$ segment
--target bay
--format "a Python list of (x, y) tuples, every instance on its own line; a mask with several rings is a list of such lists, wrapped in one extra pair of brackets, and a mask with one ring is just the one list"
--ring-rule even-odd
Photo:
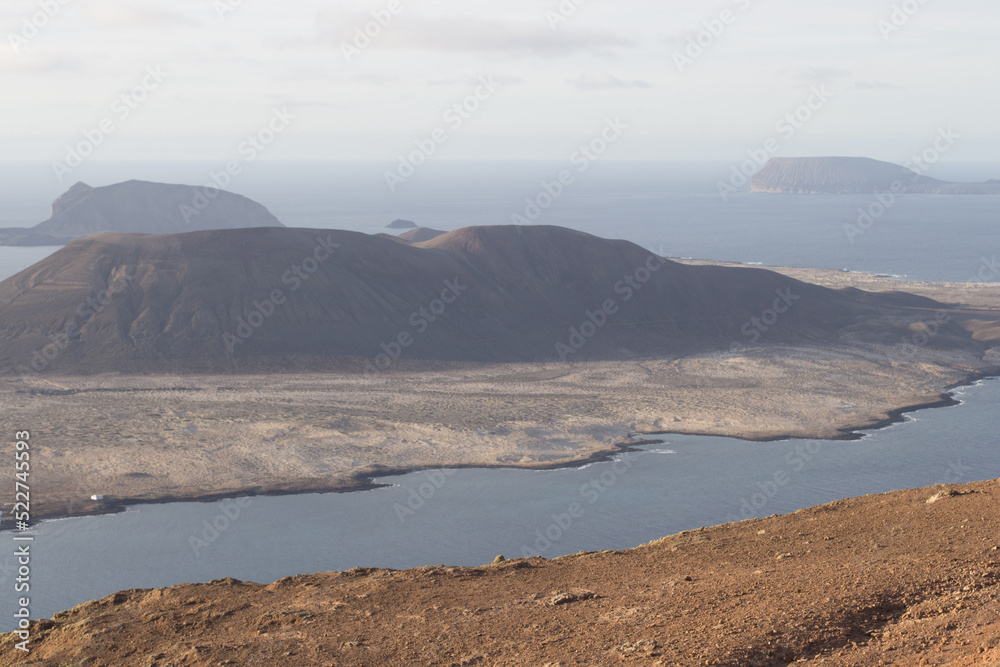
[[(32, 617), (42, 617), (122, 589), (158, 587), (228, 577), (264, 583), (295, 574), (344, 570), (359, 566), (401, 569), (431, 564), (483, 565), (500, 553), (508, 557), (539, 555), (549, 558), (584, 550), (625, 549), (684, 530), (757, 516), (786, 513), (843, 498), (943, 483), (962, 483), (1000, 478), (1000, 382), (991, 380), (958, 390), (959, 406), (914, 412), (904, 422), (870, 433), (856, 441), (791, 440), (760, 443), (720, 437), (669, 435), (605, 462), (555, 470), (479, 469), (416, 472), (377, 480), (390, 487), (347, 494), (308, 494), (201, 503), (142, 504), (120, 514), (42, 522), (33, 530), (31, 583)], [(0, 558), (0, 588), (12, 588), (17, 564), (10, 555)], [(0, 596), (0, 627), (11, 628), (13, 595)], [(3, 540), (13, 546), (11, 532)]]

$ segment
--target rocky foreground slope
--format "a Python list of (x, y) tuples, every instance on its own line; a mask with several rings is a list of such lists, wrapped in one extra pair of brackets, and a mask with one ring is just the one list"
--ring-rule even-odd
[(891, 192), (895, 194), (1000, 194), (1000, 183), (993, 181), (982, 183), (952, 183), (929, 177), (902, 166), (866, 158), (844, 157), (809, 157), (805, 158), (772, 158), (752, 179), (752, 192), (795, 194), (870, 194)]
[(498, 362), (660, 358), (761, 343), (851, 344), (861, 342), (895, 345), (931, 327), (925, 347), (984, 352), (990, 344), (975, 339), (962, 322), (982, 315), (946, 315), (947, 307), (926, 298), (899, 293), (870, 294), (856, 289), (832, 290), (762, 269), (678, 265), (629, 242), (603, 239), (562, 227), (466, 227), (417, 244), (346, 231), (271, 228), (210, 231), (171, 235), (103, 234), (81, 239), (0, 284), (0, 373), (24, 375), (40, 372), (86, 373), (108, 371), (136, 372), (292, 370), (336, 367), (360, 372), (390, 369), (398, 361)]
[(133, 180), (97, 188), (78, 182), (52, 203), (50, 218), (31, 228), (14, 228), (0, 229), (0, 245), (63, 245), (80, 238), (102, 232), (149, 233), (157, 234), (177, 233), (201, 230), (284, 226), (265, 207), (243, 196), (218, 189)]
[(845, 500), (783, 516), (684, 532), (629, 551), (587, 553), (546, 561), (541, 558), (510, 560), (474, 568), (435, 566), (400, 572), (366, 569), (291, 577), (266, 586), (230, 580), (145, 591), (124, 591), (33, 624), (30, 656), (14, 650), (15, 634), (0, 639), (0, 665), (323, 665), (328, 666), (443, 665), (630, 665), (763, 667), (789, 664), (990, 666), (1000, 663), (1000, 483), (992, 482), (937, 487)]

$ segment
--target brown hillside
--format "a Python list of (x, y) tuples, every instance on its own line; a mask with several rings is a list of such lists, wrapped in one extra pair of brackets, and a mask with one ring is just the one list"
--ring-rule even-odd
[[(274, 228), (208, 231), (176, 235), (103, 234), (81, 239), (0, 284), (0, 373), (59, 372), (207, 370), (228, 371), (337, 365), (364, 370), (359, 358), (372, 358), (403, 337), (406, 359), (482, 362), (662, 357), (762, 343), (882, 342), (896, 345), (944, 307), (923, 297), (822, 288), (761, 269), (682, 265), (660, 258), (632, 243), (602, 239), (560, 227), (468, 227), (417, 245), (353, 232)], [(974, 340), (953, 317), (931, 336), (927, 346), (982, 351), (988, 344)]]
[(984, 482), (961, 487), (936, 487), (840, 501), (788, 515), (684, 532), (629, 551), (590, 553), (555, 559), (512, 560), (476, 568), (427, 567), (401, 572), (366, 569), (291, 577), (266, 586), (230, 580), (147, 591), (124, 591), (35, 623), (30, 657), (14, 649), (14, 634), (0, 640), (0, 665), (251, 665), (394, 666), (399, 665), (612, 666), (616, 665), (770, 667), (795, 663), (840, 666), (912, 665), (995, 666), (1000, 659), (998, 482)]
[(442, 235), (446, 234), (447, 232), (430, 228), (421, 227), (421, 228), (414, 229), (399, 235), (399, 238), (412, 242), (417, 243), (428, 241)]

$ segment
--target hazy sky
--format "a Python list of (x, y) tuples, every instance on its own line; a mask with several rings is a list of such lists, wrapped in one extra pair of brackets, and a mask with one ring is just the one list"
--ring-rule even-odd
[[(898, 161), (931, 145), (940, 127), (962, 136), (946, 159), (958, 161), (999, 161), (1000, 4), (993, 0), (720, 0), (564, 0), (562, 15), (559, 0), (353, 0), (326, 2), (303, 0), (6, 0), (0, 6), (1, 160), (55, 160), (103, 123), (114, 130), (94, 148), (93, 159), (225, 159), (236, 156), (240, 143), (271, 123), (275, 108), (295, 116), (261, 155), (267, 158), (394, 158), (440, 127), (447, 138), (437, 158), (565, 158), (599, 133), (609, 117), (629, 126), (610, 154), (612, 158), (733, 160), (776, 136), (780, 155), (861, 155)], [(476, 91), (484, 75), (499, 84), (467, 118), (444, 113)], [(343, 53), (376, 11), (393, 17), (365, 49)], [(803, 119), (792, 133), (777, 130), (780, 119), (798, 110)], [(819, 85), (832, 95), (825, 102), (814, 96), (812, 111), (799, 110)], [(703, 52), (684, 50), (700, 35)], [(894, 3), (913, 11), (893, 17)], [(123, 102), (121, 94), (141, 88)]]

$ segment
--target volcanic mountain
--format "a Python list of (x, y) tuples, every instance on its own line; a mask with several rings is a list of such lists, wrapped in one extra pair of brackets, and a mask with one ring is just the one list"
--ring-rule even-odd
[(799, 194), (872, 194), (882, 192), (921, 194), (1000, 194), (1000, 183), (993, 181), (982, 183), (951, 183), (921, 175), (903, 166), (866, 158), (844, 157), (812, 157), (808, 158), (771, 158), (762, 170), (752, 178), (752, 192)]
[(63, 245), (75, 239), (102, 232), (157, 233), (177, 233), (201, 230), (284, 226), (265, 207), (245, 197), (222, 190), (181, 185), (171, 185), (133, 180), (109, 186), (94, 188), (80, 181), (53, 202), (49, 219), (31, 228), (14, 228), (0, 229), (0, 245)]
[[(866, 342), (898, 343), (943, 307), (932, 300), (901, 293), (876, 294), (819, 287), (761, 269), (682, 265), (656, 256), (634, 244), (550, 226), (467, 227), (416, 245), (354, 232), (280, 228), (205, 231), (174, 235), (101, 234), (78, 240), (0, 284), (0, 373), (51, 371), (70, 373), (102, 372), (233, 371), (328, 367), (360, 370), (413, 361), (493, 362), (667, 357), (752, 344)], [(952, 318), (939, 326), (928, 344), (933, 347), (983, 348)]]

